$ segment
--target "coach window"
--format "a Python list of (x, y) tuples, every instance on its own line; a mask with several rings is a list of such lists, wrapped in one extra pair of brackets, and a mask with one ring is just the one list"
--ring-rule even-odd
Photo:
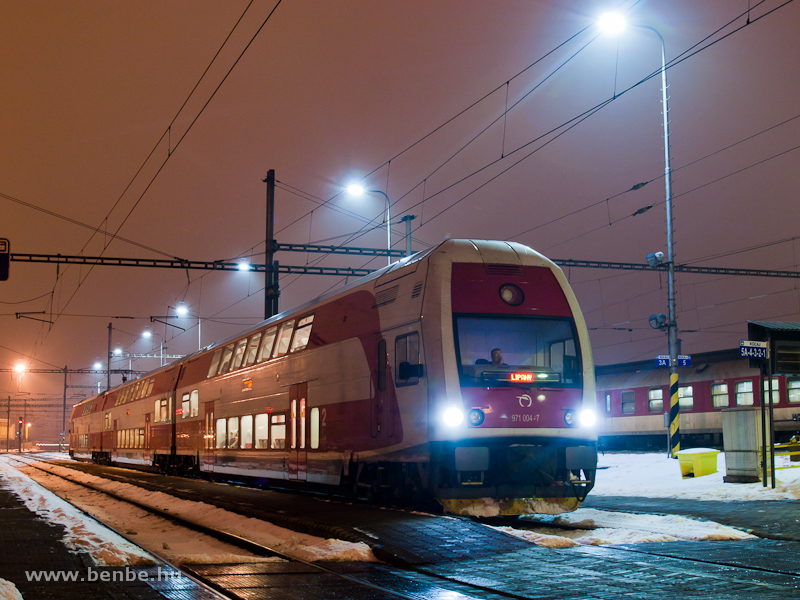
[(241, 436), (240, 434), (241, 441), (240, 446), (244, 449), (252, 449), (253, 445), (252, 443), (253, 437), (253, 415), (246, 415), (241, 417)]
[(274, 342), (276, 335), (277, 327), (272, 327), (265, 332), (259, 353), (257, 362), (262, 362), (270, 358)]
[[(420, 351), (419, 336), (418, 331), (407, 335), (398, 336), (395, 341), (395, 364), (394, 369), (396, 386), (417, 385), (419, 381), (419, 369), (414, 370), (413, 374), (409, 372), (401, 372), (400, 364), (406, 363), (410, 366), (417, 367), (420, 363)], [(407, 378), (401, 379), (401, 375), (408, 375)]]
[(663, 412), (663, 391), (660, 387), (655, 389), (650, 389), (648, 392), (648, 408), (649, 412)]
[(217, 373), (218, 368), (222, 352), (222, 349), (218, 349), (213, 355), (211, 364), (208, 371), (207, 378), (214, 377)]
[(233, 371), (239, 368), (242, 364), (244, 358), (245, 348), (247, 344), (247, 340), (246, 338), (239, 341), (236, 345), (230, 370)]
[(279, 357), (285, 355), (289, 349), (289, 345), (295, 321), (293, 319), (284, 323), (281, 327), (273, 354), (273, 358)]
[(291, 343), (290, 352), (294, 352), (302, 350), (307, 346), (310, 338), (312, 325), (314, 317), (314, 315), (309, 315), (299, 320), (294, 336)]
[(740, 381), (735, 383), (735, 402), (737, 406), (751, 406), (754, 404), (753, 389), (753, 385), (752, 381)]
[(230, 344), (224, 348), (222, 356), (218, 370), (218, 374), (223, 374), (227, 372), (229, 368), (233, 354), (234, 345)]
[(605, 407), (606, 413), (610, 413), (611, 411), (611, 403), (612, 397), (611, 393), (605, 393)]
[(168, 401), (165, 397), (161, 399), (155, 400), (154, 405), (154, 422), (163, 422), (168, 421)]
[(632, 391), (623, 391), (621, 394), (621, 406), (622, 414), (635, 414), (635, 393)]
[(226, 421), (224, 418), (216, 421), (216, 449), (222, 449), (226, 448), (227, 435), (226, 432)]
[(693, 410), (693, 386), (680, 386), (678, 389), (679, 406), (680, 410)]
[(269, 448), (268, 440), (269, 420), (269, 414), (263, 413), (255, 416), (255, 440), (256, 438), (255, 447), (257, 449), (265, 449)]
[(199, 415), (199, 390), (192, 390), (190, 398), (190, 416), (195, 417)]
[(286, 435), (285, 414), (271, 414), (270, 448), (274, 449), (285, 449), (286, 444), (285, 439)]
[(262, 335), (260, 331), (250, 337), (245, 355), (244, 366), (246, 367), (251, 365), (255, 363), (258, 348), (260, 340)]
[[(776, 404), (780, 402), (779, 385), (779, 378), (772, 378), (772, 405)], [(764, 381), (763, 393), (764, 392), (762, 397), (767, 398), (769, 395), (769, 382), (766, 378)]]
[(788, 402), (794, 404), (800, 404), (800, 378), (787, 378), (786, 381), (788, 398)]
[(227, 421), (227, 448), (232, 449), (238, 448), (239, 444), (239, 417), (230, 417)]
[(150, 396), (152, 393), (154, 387), (155, 381), (155, 377), (151, 377), (153, 378), (150, 378), (147, 390), (146, 396)]
[(310, 409), (310, 447), (313, 449), (319, 449), (320, 433), (320, 410), (317, 406)]
[(182, 396), (182, 400), (181, 415), (184, 419), (190, 416), (190, 394), (185, 392)]
[(717, 408), (724, 407), (728, 407), (729, 403), (728, 392), (728, 385), (725, 383), (717, 383), (711, 385), (712, 407)]

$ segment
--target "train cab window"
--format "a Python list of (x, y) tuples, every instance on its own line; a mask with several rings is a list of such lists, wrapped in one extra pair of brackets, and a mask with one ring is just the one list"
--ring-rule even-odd
[(269, 414), (264, 413), (255, 415), (255, 449), (265, 449), (269, 448), (269, 441), (268, 437), (269, 425)]
[(227, 447), (226, 418), (216, 420), (216, 432), (215, 447), (218, 449), (223, 449)]
[(264, 333), (264, 338), (260, 348), (257, 362), (262, 362), (269, 359), (271, 355), (277, 330), (277, 327), (272, 327)]
[(622, 391), (621, 394), (621, 410), (622, 414), (635, 414), (635, 391)]
[(218, 370), (218, 374), (223, 374), (228, 372), (233, 354), (234, 346), (232, 343), (223, 349), (223, 351)]
[(320, 410), (318, 407), (310, 408), (310, 445), (311, 449), (318, 449), (320, 441)]
[(658, 388), (648, 390), (648, 408), (649, 412), (663, 412), (664, 408), (663, 395), (663, 389)]
[(234, 449), (239, 447), (239, 417), (230, 417), (227, 421), (227, 448)]
[(222, 349), (218, 349), (213, 355), (211, 364), (208, 371), (207, 378), (214, 377), (217, 373), (222, 352)]
[(247, 367), (255, 363), (257, 355), (258, 346), (261, 339), (262, 333), (258, 332), (250, 337), (245, 354), (245, 358), (243, 366)]
[(272, 414), (271, 417), (270, 442), (270, 448), (275, 449), (285, 449), (286, 445), (286, 433), (285, 414)]
[(309, 315), (299, 320), (294, 336), (291, 343), (290, 352), (294, 352), (302, 350), (307, 346), (310, 338), (312, 325), (314, 317), (314, 315)]
[(240, 426), (241, 424), (240, 441), (240, 447), (243, 449), (253, 449), (253, 415), (246, 415), (241, 417)]
[(419, 333), (415, 332), (409, 334), (398, 336), (395, 341), (395, 363), (394, 367), (395, 379), (396, 386), (415, 385), (419, 383), (419, 379), (421, 374), (420, 353)]
[[(780, 402), (779, 378), (772, 378), (772, 404), (774, 405)], [(769, 379), (764, 379), (763, 397), (766, 398), (769, 396)]]
[(679, 386), (678, 390), (679, 406), (679, 410), (684, 411), (693, 410), (693, 386)]
[(788, 400), (789, 403), (794, 404), (800, 404), (800, 378), (792, 377), (787, 377), (786, 381)]
[(735, 402), (737, 406), (751, 406), (754, 404), (753, 385), (752, 381), (740, 381), (735, 383)]
[(282, 356), (286, 354), (289, 348), (289, 346), (295, 321), (292, 319), (282, 324), (273, 355), (273, 358)]
[(725, 383), (716, 383), (711, 385), (712, 407), (717, 408), (729, 406), (728, 389), (728, 385)]
[(230, 369), (232, 371), (237, 369), (241, 366), (244, 359), (245, 350), (247, 343), (247, 338), (241, 340), (236, 344)]

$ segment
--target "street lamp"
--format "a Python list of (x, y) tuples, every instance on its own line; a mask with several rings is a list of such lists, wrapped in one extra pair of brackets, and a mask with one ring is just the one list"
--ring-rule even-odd
[[(666, 263), (668, 276), (668, 320), (667, 325), (670, 362), (670, 413), (671, 451), (672, 455), (680, 449), (678, 382), (677, 364), (678, 360), (678, 332), (676, 316), (674, 260), (673, 221), (669, 140), (669, 110), (668, 105), (665, 40), (657, 29), (642, 24), (634, 26), (651, 31), (657, 35), (661, 44), (661, 79), (665, 173), (664, 171), (666, 216), (667, 224), (667, 259)], [(626, 27), (625, 19), (620, 14), (606, 13), (599, 18), (598, 25), (604, 31), (611, 34), (618, 34)]]
[[(390, 206), (390, 200), (387, 194), (380, 190), (366, 190), (361, 184), (353, 183), (347, 186), (347, 192), (352, 195), (357, 197), (362, 195), (365, 193), (375, 193), (383, 195), (386, 200), (386, 218), (387, 240), (387, 250), (391, 251), (391, 229)], [(387, 256), (388, 264), (391, 265), (392, 260), (391, 256)]]
[[(164, 364), (164, 339), (161, 335), (156, 333), (160, 339), (160, 361), (162, 367)], [(145, 329), (142, 334), (142, 337), (148, 340), (150, 340), (154, 334), (151, 330)]]

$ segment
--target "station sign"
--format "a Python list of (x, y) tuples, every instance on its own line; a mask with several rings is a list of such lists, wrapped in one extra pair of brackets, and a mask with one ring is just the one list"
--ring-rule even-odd
[(0, 238), (0, 281), (6, 281), (9, 277), (10, 249), (9, 239), (4, 238)]
[(762, 341), (740, 340), (740, 357), (745, 358), (766, 360), (769, 356), (769, 351), (768, 342)]
[[(670, 355), (657, 355), (655, 359), (656, 363), (656, 367), (670, 367)], [(678, 355), (677, 360), (677, 365), (683, 367), (691, 367), (691, 355)]]

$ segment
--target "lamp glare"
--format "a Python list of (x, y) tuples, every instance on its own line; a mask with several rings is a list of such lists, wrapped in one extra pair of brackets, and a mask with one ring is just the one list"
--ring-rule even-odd
[(626, 28), (626, 22), (624, 17), (617, 13), (608, 12), (601, 15), (598, 21), (598, 25), (603, 32), (610, 34), (619, 34)]

